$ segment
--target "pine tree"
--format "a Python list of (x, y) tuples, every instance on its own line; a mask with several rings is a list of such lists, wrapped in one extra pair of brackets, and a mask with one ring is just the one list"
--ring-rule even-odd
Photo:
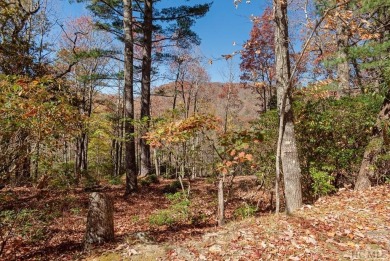
[[(148, 123), (150, 116), (150, 93), (152, 69), (152, 63), (154, 58), (164, 56), (160, 54), (153, 58), (153, 44), (164, 42), (177, 45), (184, 47), (188, 46), (192, 43), (200, 43), (200, 39), (191, 29), (197, 19), (203, 17), (209, 10), (211, 4), (199, 4), (192, 6), (183, 5), (175, 7), (168, 7), (157, 10), (154, 6), (155, 3), (160, 2), (160, 0), (146, 0), (142, 1), (133, 1), (133, 5), (132, 9), (135, 14), (132, 21), (134, 34), (140, 35), (141, 39), (133, 39), (132, 44), (142, 47), (141, 106), (141, 118)], [(84, 0), (78, 0), (88, 2), (88, 7), (94, 14), (97, 18), (97, 26), (101, 29), (113, 33), (119, 40), (124, 41), (125, 37), (123, 30), (123, 26), (124, 2), (117, 0), (96, 1)], [(144, 139), (141, 139), (141, 165), (139, 169), (141, 170), (141, 175), (147, 175), (151, 171), (150, 152), (150, 148)], [(140, 133), (142, 137), (147, 128)]]

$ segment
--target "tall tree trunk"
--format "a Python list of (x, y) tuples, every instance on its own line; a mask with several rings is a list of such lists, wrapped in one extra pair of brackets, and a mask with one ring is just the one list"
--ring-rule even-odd
[(82, 132), (78, 138), (77, 136), (76, 143), (76, 151), (75, 158), (76, 156), (75, 163), (75, 174), (76, 182), (79, 182), (82, 176), (86, 174), (87, 170), (87, 160), (88, 138), (87, 134), (84, 129)]
[(197, 114), (197, 110), (198, 96), (199, 91), (200, 87), (200, 83), (196, 83), (196, 88), (194, 96), (193, 114), (194, 115), (196, 115)]
[(181, 89), (182, 98), (183, 102), (183, 107), (185, 111), (184, 114), (185, 112), (185, 118), (189, 117), (188, 116), (187, 105), (187, 100), (185, 96), (185, 90), (184, 85), (185, 83), (184, 76), (183, 76), (180, 83)]
[(179, 80), (180, 72), (182, 62), (179, 58), (178, 65), (178, 67), (175, 80), (174, 89), (174, 96), (172, 108), (174, 114), (174, 110), (176, 109), (177, 96), (178, 90), (178, 84)]
[(34, 165), (34, 181), (37, 181), (39, 176), (39, 168), (40, 152), (41, 147), (40, 144), (40, 138), (39, 138), (36, 144), (36, 153), (35, 157), (36, 157)]
[(371, 183), (370, 179), (374, 173), (374, 167), (375, 161), (377, 157), (381, 152), (383, 146), (386, 142), (385, 138), (388, 134), (384, 129), (389, 127), (390, 113), (390, 89), (389, 89), (383, 103), (380, 111), (378, 115), (376, 124), (373, 130), (372, 136), (370, 141), (366, 148), (361, 165), (355, 185), (355, 190), (363, 190), (367, 189), (371, 187)]
[(218, 184), (218, 222), (218, 226), (223, 226), (225, 223), (225, 219), (224, 202), (224, 190), (223, 192), (224, 184), (224, 179), (223, 177), (219, 177)]
[[(141, 93), (141, 119), (147, 119), (146, 126), (147, 127), (143, 130), (142, 137), (149, 125), (150, 113), (150, 98), (151, 76), (152, 49), (152, 38), (153, 0), (144, 0), (144, 16), (143, 29), (144, 33), (143, 44), (142, 72)], [(151, 170), (150, 151), (150, 147), (147, 143), (145, 139), (141, 138), (141, 166), (140, 168), (141, 176), (145, 176), (149, 174)]]
[(112, 158), (114, 165), (114, 176), (120, 177), (121, 165), (122, 149), (123, 129), (123, 125), (124, 111), (124, 107), (122, 107), (122, 101), (124, 101), (124, 94), (122, 97), (122, 92), (125, 91), (120, 88), (120, 82), (119, 85), (118, 91), (117, 110), (117, 121), (115, 121), (115, 125), (114, 129), (116, 136), (113, 140), (112, 143)]
[(155, 147), (153, 150), (154, 157), (155, 171), (156, 176), (160, 176), (160, 165), (159, 161), (160, 163), (159, 157), (157, 151), (157, 150)]
[[(336, 36), (338, 55), (337, 74), (340, 88), (342, 92), (347, 96), (350, 92), (350, 71), (349, 67), (347, 51), (348, 43), (348, 29), (343, 20), (339, 17), (337, 20), (336, 31)], [(339, 7), (339, 9), (343, 7)], [(341, 10), (338, 11), (341, 12)]]
[[(289, 41), (287, 17), (287, 1), (283, 0), (274, 0), (275, 20), (276, 25), (275, 32), (275, 46), (276, 68), (276, 81), (278, 101), (278, 105), (280, 116), (280, 123), (278, 149), (277, 162), (276, 161), (278, 171), (280, 162), (282, 167), (284, 178), (285, 195), (286, 203), (286, 212), (289, 214), (302, 206), (301, 172), (295, 138), (292, 106), (291, 87), (290, 77), (291, 75), (290, 69), (289, 48)], [(277, 174), (277, 183), (279, 178), (278, 172)], [(279, 191), (274, 192), (279, 194)]]
[(123, 0), (124, 8), (125, 53), (124, 74), (124, 78), (125, 82), (124, 87), (124, 94), (125, 104), (124, 109), (125, 123), (124, 130), (126, 139), (125, 144), (125, 162), (126, 184), (125, 194), (126, 196), (137, 190), (137, 176), (135, 148), (134, 129), (133, 121), (134, 119), (134, 108), (133, 85), (133, 40), (132, 19), (133, 21), (132, 12), (132, 0)]

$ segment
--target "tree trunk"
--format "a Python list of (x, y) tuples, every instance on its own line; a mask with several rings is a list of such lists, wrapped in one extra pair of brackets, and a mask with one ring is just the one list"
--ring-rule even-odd
[(336, 36), (338, 55), (337, 74), (340, 88), (343, 93), (347, 95), (350, 93), (350, 71), (349, 67), (347, 51), (348, 43), (348, 29), (346, 26), (344, 21), (340, 17), (337, 19), (336, 32)]
[(15, 183), (17, 184), (26, 182), (30, 181), (31, 177), (31, 163), (30, 150), (31, 152), (30, 143), (30, 139), (28, 131), (22, 129), (20, 135), (18, 143), (20, 144), (16, 154), (15, 155), (15, 165), (13, 164), (13, 160), (10, 161), (15, 171)]
[(384, 128), (388, 128), (389, 124), (390, 116), (390, 89), (389, 89), (383, 103), (380, 111), (378, 115), (376, 124), (373, 130), (372, 136), (371, 140), (366, 148), (361, 165), (355, 185), (355, 190), (363, 190), (367, 189), (371, 187), (371, 183), (370, 179), (374, 173), (374, 168), (375, 160), (382, 150), (382, 148), (385, 143), (384, 139), (387, 134)]
[(179, 61), (178, 67), (175, 80), (174, 89), (174, 97), (172, 107), (172, 112), (174, 115), (174, 111), (176, 108), (177, 97), (178, 89), (177, 91), (178, 87), (178, 83), (180, 74), (181, 62)]
[[(124, 91), (125, 90), (119, 87), (118, 90), (118, 98), (117, 102), (118, 106), (117, 115), (118, 121), (116, 121), (115, 132), (117, 137), (113, 139), (113, 152), (114, 172), (114, 176), (120, 177), (119, 176), (121, 175), (122, 165), (122, 151), (123, 129), (124, 125), (123, 124), (124, 112), (124, 108), (123, 104), (125, 103), (124, 99), (124, 95), (122, 95)], [(120, 87), (120, 82), (119, 85)]]
[[(302, 206), (301, 172), (295, 138), (292, 106), (291, 87), (290, 77), (291, 75), (290, 69), (289, 48), (288, 50), (289, 40), (287, 18), (287, 1), (281, 0), (274, 0), (275, 20), (276, 25), (275, 32), (275, 46), (276, 68), (276, 81), (278, 101), (278, 106), (280, 117), (278, 152), (276, 163), (277, 171), (281, 162), (284, 177), (284, 181), (286, 204), (286, 211), (288, 215)], [(279, 178), (279, 173), (277, 173), (277, 181)]]
[(154, 157), (155, 171), (156, 176), (160, 176), (160, 171), (159, 160), (157, 150), (155, 147), (153, 150)]
[(225, 222), (224, 209), (224, 194), (223, 187), (224, 180), (223, 182), (223, 177), (220, 177), (218, 183), (218, 226), (223, 226)]
[(125, 50), (124, 77), (125, 81), (124, 92), (125, 105), (124, 108), (125, 124), (124, 128), (125, 132), (125, 163), (126, 183), (125, 196), (137, 190), (137, 179), (136, 158), (133, 119), (134, 121), (134, 108), (133, 85), (133, 49), (132, 10), (132, 0), (123, 0), (124, 6), (124, 20), (125, 42)]
[(26, 154), (24, 155), (22, 155), (22, 157), (21, 161), (16, 164), (20, 165), (16, 167), (16, 171), (15, 175), (17, 183), (22, 182), (22, 183), (27, 182), (31, 180), (31, 159), (29, 153), (29, 145), (26, 145)]
[(100, 244), (114, 239), (114, 227), (113, 214), (114, 210), (112, 200), (106, 195), (101, 193), (93, 192), (90, 196), (90, 203), (88, 212), (86, 229), (85, 240), (84, 239), (85, 246), (92, 244)]
[(356, 83), (357, 87), (361, 90), (361, 93), (364, 93), (364, 89), (363, 86), (361, 73), (360, 68), (358, 62), (356, 58), (355, 57), (352, 61), (352, 63), (355, 73)]
[(284, 183), (286, 203), (286, 212), (289, 214), (298, 209), (302, 206), (301, 173), (294, 130), (293, 116), (291, 108), (286, 113), (286, 119), (284, 123), (284, 133), (281, 146), (281, 154), (282, 168), (284, 176)]
[[(152, 34), (153, 4), (153, 0), (144, 0), (144, 16), (143, 29), (144, 33), (143, 40), (143, 47), (142, 70), (141, 95), (141, 119), (147, 119), (146, 126), (142, 132), (142, 136), (146, 132), (149, 125), (150, 113), (150, 97), (151, 75), (152, 49)], [(145, 176), (149, 174), (151, 170), (150, 151), (150, 147), (147, 143), (145, 139), (141, 138), (141, 169), (140, 167), (141, 176)]]
[(75, 173), (75, 177), (77, 182), (79, 182), (82, 176), (86, 174), (87, 170), (87, 148), (88, 150), (87, 139), (88, 139), (87, 135), (88, 134), (83, 131), (80, 135), (76, 140), (76, 148)]

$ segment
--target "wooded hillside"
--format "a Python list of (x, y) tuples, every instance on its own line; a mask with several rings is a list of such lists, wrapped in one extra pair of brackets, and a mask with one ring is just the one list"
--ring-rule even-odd
[[(389, 259), (389, 224), (390, 139), (390, 0), (275, 0), (271, 3), (235, 0), (229, 5), (220, 1), (102, 0), (57, 1), (53, 0), (0, 0), (0, 260), (78, 260), (96, 257), (105, 260), (140, 259), (144, 253), (155, 253), (151, 258), (167, 260), (252, 259), (292, 260)], [(246, 7), (245, 23), (239, 23), (238, 9)], [(230, 35), (243, 38), (242, 42), (230, 40)], [(201, 32), (207, 32), (207, 39), (200, 39)], [(230, 42), (218, 44), (222, 39)]]

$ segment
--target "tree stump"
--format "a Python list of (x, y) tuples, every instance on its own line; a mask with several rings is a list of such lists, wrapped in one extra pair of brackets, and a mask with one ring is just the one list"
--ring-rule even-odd
[(84, 242), (86, 246), (93, 244), (100, 244), (104, 242), (110, 241), (114, 239), (114, 233), (113, 210), (113, 204), (109, 196), (102, 193), (94, 192), (90, 196), (90, 202), (87, 219), (86, 231), (85, 240)]

